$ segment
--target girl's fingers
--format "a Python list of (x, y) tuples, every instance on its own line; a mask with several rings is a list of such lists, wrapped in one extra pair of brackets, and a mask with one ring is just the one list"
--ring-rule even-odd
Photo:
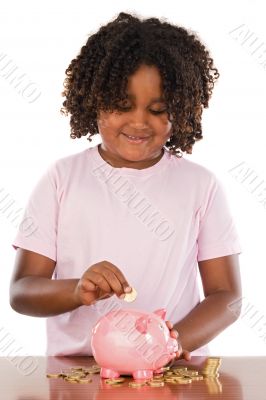
[(182, 348), (180, 352), (180, 349), (177, 353), (176, 351), (176, 358), (183, 359), (187, 360), (185, 361), (190, 361), (191, 359), (191, 355), (189, 351), (185, 350), (182, 350)]
[(174, 327), (173, 326), (172, 322), (167, 320), (166, 322), (165, 320), (165, 322), (167, 326), (170, 330)]
[(177, 339), (179, 335), (177, 331), (174, 329), (172, 329), (170, 333), (170, 336), (176, 339)]
[(89, 289), (91, 283), (93, 283), (97, 290), (97, 287), (101, 289), (103, 292), (110, 293), (112, 292), (112, 288), (110, 287), (109, 283), (103, 275), (95, 271), (92, 270), (85, 274), (83, 278), (81, 286), (84, 291), (92, 290), (96, 290), (94, 289)]
[(173, 323), (170, 321), (165, 321), (166, 324), (170, 331), (170, 336), (176, 338), (179, 336), (178, 331), (175, 329), (173, 329)]
[(91, 281), (88, 279), (83, 279), (82, 284), (81, 282), (81, 286), (82, 290), (87, 291), (95, 291), (97, 288), (95, 284)]
[(128, 293), (130, 292), (132, 288), (131, 287), (124, 276), (120, 269), (113, 264), (107, 261), (105, 261), (106, 268), (109, 268), (115, 275), (121, 286), (120, 290), (116, 293), (119, 295), (123, 293)]
[(191, 355), (189, 351), (185, 350), (183, 352), (183, 357), (185, 360), (190, 361), (191, 359)]
[(108, 283), (112, 290), (118, 297), (122, 294), (124, 293), (123, 287), (120, 281), (115, 272), (111, 269), (106, 267), (102, 270), (102, 274)]

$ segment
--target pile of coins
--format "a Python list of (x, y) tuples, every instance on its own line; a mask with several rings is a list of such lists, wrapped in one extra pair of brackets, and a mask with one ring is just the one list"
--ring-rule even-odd
[(66, 381), (70, 383), (78, 383), (85, 384), (90, 383), (92, 382), (91, 375), (100, 373), (100, 366), (96, 365), (92, 365), (94, 366), (88, 368), (78, 367), (74, 366), (67, 370), (63, 370), (59, 373), (55, 374), (48, 373), (46, 378), (62, 378)]
[[(218, 371), (221, 364), (221, 359), (216, 357), (212, 357), (207, 359), (206, 363), (200, 374), (197, 370), (188, 368), (184, 366), (169, 366), (161, 368), (162, 373), (154, 374), (153, 378), (146, 380), (133, 380), (128, 382), (128, 387), (137, 388), (144, 386), (161, 387), (167, 383), (180, 385), (189, 384), (195, 381), (199, 381), (204, 379), (215, 380), (219, 375)], [(47, 374), (47, 378), (61, 378), (70, 383), (92, 383), (91, 374), (99, 374), (101, 369), (99, 365), (95, 364), (88, 368), (78, 367), (73, 367), (68, 370), (62, 370), (61, 373), (55, 374)], [(114, 386), (122, 386), (125, 382), (127, 378), (121, 377), (116, 378), (110, 378), (103, 380), (106, 384)]]
[(206, 377), (217, 378), (219, 377), (219, 373), (218, 373), (220, 365), (221, 365), (221, 359), (218, 357), (211, 357), (209, 358), (208, 358), (204, 367), (202, 371), (201, 371), (205, 378)]
[(209, 394), (213, 395), (217, 394), (222, 393), (222, 385), (218, 378), (219, 378), (219, 368), (221, 364), (221, 359), (217, 357), (212, 357), (208, 358), (202, 371), (206, 385), (207, 385)]
[[(181, 367), (175, 366), (177, 367), (166, 367), (162, 368), (162, 373), (154, 375), (152, 379), (146, 380), (131, 381), (128, 385), (129, 387), (136, 388), (144, 386), (161, 387), (165, 385), (165, 383), (180, 384), (187, 384), (204, 379), (203, 375), (199, 375), (198, 371), (194, 370), (191, 370), (186, 367)], [(121, 383), (125, 381), (125, 378), (117, 378), (113, 379), (109, 379), (105, 380), (105, 383), (117, 386), (117, 385), (121, 386)]]

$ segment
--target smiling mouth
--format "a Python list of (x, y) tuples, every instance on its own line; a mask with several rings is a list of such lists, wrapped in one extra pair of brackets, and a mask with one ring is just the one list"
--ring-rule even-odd
[(122, 132), (122, 135), (127, 138), (128, 141), (132, 143), (142, 143), (146, 141), (151, 137), (149, 136), (140, 137), (142, 136), (136, 136), (126, 135), (126, 134)]

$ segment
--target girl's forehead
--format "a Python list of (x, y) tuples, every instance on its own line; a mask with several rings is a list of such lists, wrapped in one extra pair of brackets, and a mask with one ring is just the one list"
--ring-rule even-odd
[[(164, 100), (163, 95), (158, 95), (160, 96), (157, 96), (149, 98), (150, 103), (154, 104), (155, 103), (163, 103), (165, 102), (165, 98)], [(130, 93), (127, 92), (126, 95), (127, 98), (134, 101), (136, 100), (138, 96), (134, 95), (136, 94)]]
[(125, 95), (132, 100), (136, 100), (136, 98), (145, 96), (149, 98), (152, 102), (163, 102), (163, 98), (164, 96), (163, 91), (162, 80), (159, 72), (157, 68), (153, 66), (147, 66), (145, 65), (140, 67), (131, 75), (128, 78), (127, 86)]
[(141, 81), (152, 84), (156, 83), (160, 85), (162, 80), (161, 75), (159, 69), (155, 66), (144, 65), (140, 65), (135, 72), (128, 76), (128, 85), (131, 86)]

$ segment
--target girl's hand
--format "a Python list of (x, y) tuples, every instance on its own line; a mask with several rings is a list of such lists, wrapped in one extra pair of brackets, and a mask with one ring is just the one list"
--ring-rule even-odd
[(119, 298), (127, 293), (131, 292), (131, 288), (123, 274), (118, 267), (111, 263), (107, 261), (101, 261), (89, 267), (82, 276), (77, 285), (75, 289), (74, 295), (76, 300), (78, 304), (83, 305), (90, 305), (95, 303), (96, 301), (110, 297), (114, 294)]
[(182, 358), (188, 361), (191, 360), (191, 356), (189, 351), (185, 350), (183, 350), (181, 344), (178, 339), (178, 334), (177, 330), (173, 329), (173, 324), (169, 321), (165, 321), (168, 328), (169, 328), (170, 332), (170, 336), (178, 341), (178, 350), (176, 353), (176, 359), (182, 359)]

